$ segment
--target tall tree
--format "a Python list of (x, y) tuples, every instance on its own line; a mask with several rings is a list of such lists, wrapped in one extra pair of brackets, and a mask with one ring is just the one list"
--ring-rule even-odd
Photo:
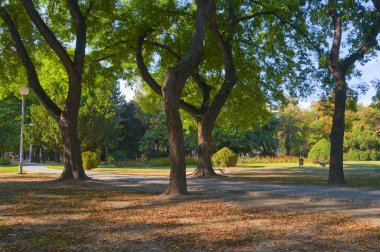
[[(22, 4), (30, 19), (40, 34), (44, 39), (60, 60), (66, 71), (68, 79), (68, 92), (65, 102), (61, 108), (52, 100), (41, 85), (36, 68), (31, 56), (22, 39), (18, 28), (7, 9), (12, 7), (2, 1), (0, 3), (0, 15), (10, 34), (18, 56), (21, 60), (27, 74), (28, 82), (29, 86), (38, 100), (41, 104), (58, 124), (61, 132), (64, 152), (64, 169), (60, 177), (61, 180), (72, 179), (86, 179), (88, 178), (83, 169), (77, 128), (78, 114), (80, 103), (82, 84), (82, 76), (84, 67), (84, 63), (86, 44), (86, 18), (80, 8), (78, 1), (74, 0), (67, 0), (66, 4), (72, 19), (72, 27), (66, 27), (67, 29), (75, 31), (74, 34), (75, 48), (73, 57), (70, 56), (71, 52), (66, 49), (64, 44), (58, 39), (56, 35), (44, 20), (32, 1), (28, 0), (23, 0)], [(90, 12), (92, 5), (91, 3), (86, 11), (86, 15)]]
[[(347, 5), (334, 0), (328, 1), (328, 8), (334, 33), (328, 62), (330, 72), (333, 76), (334, 84), (334, 93), (335, 97), (334, 110), (331, 133), (330, 135), (331, 145), (329, 177), (328, 184), (345, 184), (343, 168), (343, 146), (345, 126), (345, 117), (347, 93), (347, 85), (346, 78), (352, 69), (357, 61), (365, 60), (365, 56), (378, 45), (377, 36), (380, 30), (380, 19), (379, 15), (374, 15), (358, 2), (354, 1), (348, 7), (354, 10), (347, 10)], [(351, 20), (355, 28), (360, 29), (355, 23), (356, 19), (359, 19), (358, 23), (362, 25), (360, 32), (357, 34), (357, 38), (353, 38), (354, 42), (349, 54), (342, 59), (341, 56), (341, 49), (343, 30)], [(366, 18), (363, 20), (359, 17), (355, 17), (359, 13)], [(348, 14), (348, 23), (346, 20)]]
[(189, 77), (198, 66), (201, 56), (206, 29), (207, 22), (210, 11), (210, 1), (204, 0), (196, 0), (197, 7), (194, 16), (195, 22), (192, 36), (184, 57), (179, 62), (177, 65), (169, 69), (162, 87), (152, 78), (145, 66), (142, 51), (142, 46), (145, 40), (146, 34), (141, 35), (138, 42), (138, 48), (136, 56), (136, 60), (144, 79), (150, 79), (148, 84), (152, 84), (151, 88), (162, 95), (164, 102), (164, 110), (168, 125), (168, 134), (171, 166), (170, 179), (166, 194), (187, 194), (186, 177), (185, 155), (184, 146), (184, 137), (182, 121), (179, 113), (182, 91)]
[(308, 123), (310, 122), (306, 112), (300, 109), (296, 104), (290, 103), (279, 113), (278, 117), (278, 128), (279, 138), (281, 142), (281, 145), (285, 148), (287, 156), (294, 155), (303, 155), (308, 152), (307, 140), (307, 136), (309, 133)]
[[(210, 38), (206, 39), (206, 51), (201, 65), (191, 75), (196, 88), (186, 89), (179, 106), (194, 118), (197, 124), (198, 136), (198, 164), (193, 176), (206, 176), (215, 175), (211, 162), (211, 135), (217, 120), (221, 113), (231, 115), (240, 122), (245, 121), (248, 126), (253, 118), (257, 120), (266, 113), (266, 104), (272, 100), (269, 94), (273, 94), (273, 100), (279, 101), (283, 95), (281, 85), (291, 84), (294, 80), (303, 78), (297, 76), (299, 72), (306, 73), (302, 56), (298, 66), (290, 59), (296, 53), (290, 48), (283, 45), (292, 45), (289, 37), (301, 38), (299, 34), (293, 35), (294, 25), (278, 14), (280, 8), (265, 5), (258, 1), (220, 1), (217, 6), (214, 1), (210, 19)], [(164, 50), (176, 60), (181, 60), (181, 54), (177, 45), (168, 46), (167, 44), (147, 41), (146, 44), (155, 46)], [(145, 82), (151, 87), (155, 86), (154, 80), (148, 72), (147, 67), (140, 61), (139, 68)], [(260, 57), (270, 58), (269, 62), (258, 62)], [(158, 95), (162, 95), (159, 88), (152, 88)], [(282, 27), (283, 23), (290, 27), (291, 31)], [(234, 94), (234, 86), (239, 86), (236, 90)], [(265, 32), (257, 33), (262, 28)], [(221, 67), (218, 62), (224, 63)], [(292, 88), (295, 94), (296, 88)], [(259, 112), (254, 114), (253, 110)], [(304, 71), (299, 71), (302, 67)], [(228, 109), (223, 109), (227, 105)]]

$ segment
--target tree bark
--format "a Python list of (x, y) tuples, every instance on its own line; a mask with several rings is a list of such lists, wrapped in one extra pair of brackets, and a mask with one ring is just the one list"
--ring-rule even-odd
[(75, 179), (84, 180), (89, 179), (85, 172), (83, 168), (80, 145), (77, 128), (77, 115), (78, 111), (67, 109), (67, 106), (64, 106), (59, 124), (61, 132), (63, 146), (64, 164), (64, 169), (61, 175), (58, 179), (59, 180)]
[(169, 144), (171, 169), (170, 174), (170, 179), (169, 184), (164, 194), (173, 195), (187, 194), (186, 172), (185, 157), (184, 138), (182, 121), (180, 116), (179, 109), (179, 98), (180, 94), (175, 86), (177, 81), (175, 77), (176, 75), (171, 69), (168, 75), (168, 79), (162, 89), (163, 98), (164, 102), (164, 109), (167, 121), (168, 129), (168, 136)]
[(213, 169), (211, 159), (211, 147), (210, 149), (212, 131), (214, 127), (214, 125), (209, 123), (207, 123), (203, 120), (204, 121), (200, 121), (197, 123), (198, 143), (198, 153), (197, 166), (192, 175), (192, 177), (196, 177), (213, 176), (217, 175)]
[(345, 72), (341, 63), (339, 60), (340, 50), (342, 35), (342, 22), (340, 14), (339, 15), (335, 8), (330, 11), (334, 30), (334, 34), (332, 46), (330, 51), (329, 66), (330, 71), (334, 79), (334, 90), (335, 98), (334, 111), (331, 134), (330, 135), (331, 146), (330, 153), (330, 163), (328, 184), (345, 184), (343, 168), (343, 145), (345, 125), (345, 109), (346, 93)]
[(372, 0), (373, 3), (378, 11), (380, 12), (380, 0)]
[(346, 95), (346, 85), (344, 79), (340, 78), (342, 79), (336, 81), (335, 85), (336, 87), (334, 92), (335, 94), (335, 99), (334, 112), (331, 132), (330, 137), (331, 142), (330, 159), (329, 177), (328, 182), (330, 184), (345, 184), (345, 181), (343, 167), (343, 148), (345, 125), (345, 117)]
[(207, 20), (210, 12), (210, 0), (196, 0), (197, 8), (194, 14), (195, 23), (191, 39), (185, 55), (175, 67), (169, 69), (163, 86), (161, 87), (151, 76), (144, 62), (142, 54), (142, 45), (147, 34), (140, 35), (136, 56), (136, 62), (139, 68), (143, 78), (151, 88), (155, 92), (163, 96), (164, 104), (164, 111), (167, 119), (169, 144), (171, 168), (169, 185), (164, 193), (172, 195), (179, 194), (187, 194), (185, 158), (184, 144), (183, 127), (179, 111), (180, 105), (182, 103), (181, 98), (182, 91), (189, 77), (199, 65), (203, 48), (203, 43), (206, 31)]
[(290, 156), (291, 154), (291, 150), (290, 146), (286, 146), (286, 156)]

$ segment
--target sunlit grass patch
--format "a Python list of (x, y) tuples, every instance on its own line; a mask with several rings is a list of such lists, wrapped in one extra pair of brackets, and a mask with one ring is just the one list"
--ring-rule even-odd
[(12, 165), (10, 166), (0, 166), (0, 173), (17, 173), (19, 171), (19, 167), (17, 166)]

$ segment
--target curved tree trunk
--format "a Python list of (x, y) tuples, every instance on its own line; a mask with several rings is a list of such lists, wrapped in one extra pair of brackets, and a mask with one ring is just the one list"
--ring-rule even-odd
[(198, 153), (197, 166), (195, 170), (192, 175), (194, 177), (213, 176), (217, 175), (213, 169), (211, 159), (211, 152), (210, 148), (211, 138), (213, 127), (215, 125), (205, 123), (205, 121), (204, 120), (197, 123), (198, 143)]
[(167, 121), (168, 129), (168, 133), (170, 156), (171, 169), (170, 174), (170, 179), (169, 184), (164, 194), (172, 195), (187, 194), (186, 175), (185, 155), (184, 138), (183, 127), (182, 122), (179, 111), (179, 98), (180, 92), (176, 86), (176, 73), (172, 70), (170, 70), (168, 76), (167, 81), (162, 89), (163, 98), (164, 102), (164, 109)]
[(64, 109), (59, 124), (61, 131), (62, 140), (63, 146), (64, 165), (64, 169), (59, 179), (60, 180), (77, 179), (82, 180), (89, 179), (85, 172), (83, 168), (81, 155), (80, 144), (77, 129), (77, 117)]
[(78, 117), (80, 105), (81, 89), (81, 75), (73, 73), (73, 76), (70, 76), (69, 84), (70, 88), (66, 102), (63, 107), (58, 123), (60, 127), (62, 139), (64, 156), (64, 169), (59, 179), (60, 180), (74, 179), (83, 180), (90, 179), (85, 173), (82, 162), (80, 144), (77, 127), (78, 121)]
[(345, 184), (344, 174), (343, 167), (343, 148), (345, 125), (346, 87), (345, 82), (342, 78), (341, 80), (337, 81), (335, 91), (335, 103), (331, 134), (330, 135), (331, 144), (330, 157), (329, 177), (328, 184)]

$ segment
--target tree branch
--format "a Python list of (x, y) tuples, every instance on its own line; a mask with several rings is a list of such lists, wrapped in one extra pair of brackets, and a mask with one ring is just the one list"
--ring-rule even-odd
[(160, 43), (156, 42), (151, 42), (149, 43), (155, 46), (165, 50), (171, 54), (177, 61), (180, 61), (181, 60), (181, 56), (178, 54), (173, 50), (169, 47)]
[(373, 3), (378, 11), (380, 12), (380, 0), (372, 0)]
[(85, 19), (80, 10), (77, 0), (66, 0), (66, 2), (73, 20), (76, 32), (76, 44), (74, 56), (74, 65), (75, 65), (79, 75), (81, 76), (83, 71), (85, 54), (86, 44), (86, 31), (87, 29)]
[[(224, 64), (225, 74), (225, 78), (223, 83), (221, 87), (214, 98), (206, 114), (206, 115), (210, 121), (215, 122), (215, 121), (233, 88), (237, 81), (237, 77), (233, 60), (232, 47), (232, 41), (225, 41), (218, 28), (216, 17), (216, 1), (212, 0), (210, 20), (210, 28), (214, 38), (216, 41), (223, 58)], [(231, 21), (230, 24), (235, 24), (233, 16)], [(229, 13), (233, 13), (232, 8)], [(228, 36), (232, 40), (233, 36)]]
[(341, 65), (340, 64), (339, 59), (341, 40), (342, 34), (341, 19), (340, 15), (337, 14), (336, 10), (331, 10), (334, 29), (334, 34), (333, 43), (331, 47), (329, 61), (329, 66), (331, 73), (338, 72), (340, 72)]
[(377, 37), (380, 31), (380, 18), (377, 18), (372, 27), (370, 27), (362, 42), (362, 45), (357, 50), (347, 57), (344, 60), (342, 64), (342, 70), (345, 74), (348, 69), (351, 66), (358, 60), (361, 60), (367, 52), (368, 52), (372, 49), (378, 44)]
[(254, 18), (259, 16), (268, 15), (272, 15), (275, 13), (271, 11), (259, 11), (261, 12), (256, 12), (250, 15), (240, 17), (236, 19), (235, 18), (234, 24), (244, 21), (246, 21)]
[(8, 28), (18, 56), (22, 62), (27, 74), (28, 82), (29, 86), (32, 90), (38, 100), (45, 108), (48, 112), (54, 119), (54, 120), (58, 121), (61, 113), (61, 109), (52, 101), (40, 84), (36, 70), (34, 65), (24, 45), (17, 29), (11, 17), (4, 8), (0, 7), (0, 15), (4, 22)]
[(42, 35), (49, 45), (60, 59), (66, 70), (68, 72), (72, 71), (73, 66), (70, 57), (65, 49), (62, 45), (57, 39), (54, 34), (46, 24), (43, 20), (38, 12), (35, 7), (32, 0), (23, 0), (23, 4), (30, 18), (40, 33)]
[[(302, 29), (288, 21), (283, 18), (278, 14), (274, 11), (263, 11), (264, 14), (274, 15), (276, 17), (283, 23), (288, 25), (300, 34), (301, 34), (301, 36), (305, 38), (310, 45), (315, 49), (320, 56), (324, 54), (323, 53), (321, 49), (316, 45), (313, 42)], [(255, 0), (251, 0), (251, 2), (259, 5), (265, 8), (269, 8), (267, 6), (259, 1)]]
[(178, 80), (177, 89), (181, 90), (185, 84), (189, 76), (198, 65), (201, 59), (203, 47), (203, 43), (206, 31), (206, 26), (210, 8), (210, 0), (197, 0), (197, 8), (194, 15), (195, 21), (194, 27), (191, 39), (186, 51), (186, 53), (179, 63), (173, 68), (171, 70), (177, 74)]
[(89, 15), (93, 7), (93, 0), (90, 0), (90, 2), (85, 12), (84, 18), (85, 17), (86, 19)]
[(161, 87), (156, 81), (150, 74), (148, 68), (146, 67), (142, 53), (143, 48), (142, 48), (146, 37), (148, 32), (146, 32), (140, 36), (138, 40), (138, 43), (136, 55), (136, 63), (143, 79), (150, 87), (154, 92), (161, 96), (162, 96), (162, 92)]
[[(138, 48), (136, 56), (136, 62), (143, 79), (150, 87), (154, 92), (161, 96), (162, 96), (162, 91), (161, 87), (154, 79), (150, 74), (148, 69), (147, 68), (143, 59), (142, 52), (142, 47), (144, 43), (146, 35), (147, 34), (140, 36), (138, 43)], [(200, 110), (193, 105), (190, 104), (186, 102), (181, 99), (180, 102), (180, 107), (191, 115), (196, 116), (200, 114)], [(181, 60), (181, 57), (170, 48), (168, 46), (161, 44), (157, 42), (152, 42), (151, 44), (167, 51), (172, 55), (179, 61)]]
[[(193, 113), (196, 114), (200, 113), (200, 111), (205, 111), (208, 107), (210, 100), (210, 95), (211, 87), (203, 80), (202, 79), (199, 73), (198, 69), (195, 69), (191, 75), (193, 79), (197, 84), (201, 91), (203, 95), (202, 103), (200, 108), (195, 110), (198, 110)], [(181, 60), (181, 56), (169, 47), (160, 43), (156, 42), (151, 42), (151, 44), (169, 52), (171, 55), (179, 61)]]

